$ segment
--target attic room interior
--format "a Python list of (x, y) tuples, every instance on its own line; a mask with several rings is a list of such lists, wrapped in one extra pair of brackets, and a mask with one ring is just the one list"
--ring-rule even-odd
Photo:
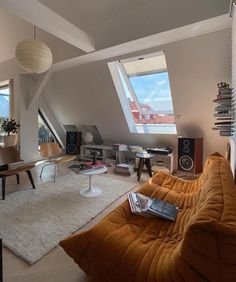
[(236, 205), (235, 174), (236, 162), (234, 110), (234, 90), (236, 82), (236, 0), (177, 0), (173, 1), (157, 0), (86, 0), (0, 0), (0, 7), (0, 142), (0, 282), (55, 282), (121, 282), (236, 281)]

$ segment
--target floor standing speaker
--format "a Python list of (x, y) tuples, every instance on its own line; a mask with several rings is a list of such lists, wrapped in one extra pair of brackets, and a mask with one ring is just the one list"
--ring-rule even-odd
[(203, 164), (203, 138), (187, 138), (179, 137), (178, 140), (178, 170), (180, 170), (193, 173), (195, 174), (200, 173), (202, 172)]
[(68, 131), (66, 134), (66, 154), (76, 154), (74, 155), (80, 154), (80, 147), (82, 144), (82, 132), (76, 132)]

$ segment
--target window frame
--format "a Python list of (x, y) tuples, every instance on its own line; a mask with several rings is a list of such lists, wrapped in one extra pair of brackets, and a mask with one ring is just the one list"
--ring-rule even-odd
[[(9, 107), (8, 111), (9, 113), (8, 117), (3, 117), (4, 119), (8, 119), (12, 118), (11, 107), (11, 97), (12, 93), (11, 95), (10, 81), (6, 82), (5, 80), (3, 83), (2, 81), (2, 85), (0, 82), (0, 90), (8, 88), (9, 90), (9, 95), (5, 94), (1, 94), (0, 92), (0, 96), (9, 97)], [(1, 117), (1, 113), (0, 115)]]
[[(145, 58), (152, 57), (159, 55), (165, 55), (163, 51), (149, 54), (142, 56), (138, 56), (122, 60), (115, 61), (111, 62), (108, 62), (108, 66), (121, 104), (129, 129), (131, 133), (138, 133), (161, 134), (177, 134), (176, 124), (136, 124), (133, 117), (132, 110), (130, 106), (122, 80), (123, 79), (129, 92), (141, 115), (158, 114), (163, 114), (173, 116), (174, 114), (174, 108), (172, 113), (170, 114), (166, 112), (154, 111), (156, 110), (150, 111), (143, 111), (133, 88), (130, 81), (125, 69), (123, 63)], [(156, 71), (151, 73), (157, 73), (168, 72), (167, 68)], [(173, 106), (173, 100), (170, 92), (172, 103)]]
[(49, 124), (45, 117), (40, 109), (38, 109), (38, 114), (49, 130), (56, 142), (57, 143), (59, 144), (60, 148), (62, 148), (61, 142), (59, 142), (58, 137), (57, 139), (56, 135)]

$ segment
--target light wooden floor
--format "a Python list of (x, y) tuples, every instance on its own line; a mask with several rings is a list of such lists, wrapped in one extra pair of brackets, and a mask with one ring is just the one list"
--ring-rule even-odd
[[(71, 258), (66, 255), (62, 248), (58, 246), (35, 264), (31, 266), (5, 248), (3, 250), (4, 276), (4, 282), (86, 282), (90, 281), (82, 271), (78, 267)], [(27, 177), (24, 173), (21, 173), (21, 181), (20, 185), (15, 185), (15, 177), (13, 176), (7, 179), (6, 193), (11, 193), (15, 191), (26, 189), (31, 189), (29, 181)], [(42, 163), (33, 169), (32, 172), (36, 186), (43, 182), (52, 180), (53, 176), (53, 166), (45, 167), (42, 181), (39, 176), (42, 165)], [(112, 205), (94, 219), (82, 229), (79, 231), (89, 229), (108, 213), (126, 199), (125, 195)], [(129, 177), (117, 175), (110, 173), (106, 176), (131, 182), (138, 185), (144, 183), (148, 178), (148, 174), (144, 172), (139, 183), (137, 181), (136, 174)], [(64, 175), (70, 172), (67, 168), (68, 164), (61, 166), (59, 174)]]

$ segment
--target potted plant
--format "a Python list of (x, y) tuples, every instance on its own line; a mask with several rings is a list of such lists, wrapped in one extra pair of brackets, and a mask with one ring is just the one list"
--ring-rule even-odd
[[(13, 146), (15, 142), (15, 137), (17, 136), (13, 133), (17, 133), (17, 127), (15, 119), (4, 119), (0, 125), (2, 132), (7, 133), (7, 135), (4, 135), (3, 138), (4, 146), (6, 147)], [(12, 133), (14, 134), (11, 134)]]

